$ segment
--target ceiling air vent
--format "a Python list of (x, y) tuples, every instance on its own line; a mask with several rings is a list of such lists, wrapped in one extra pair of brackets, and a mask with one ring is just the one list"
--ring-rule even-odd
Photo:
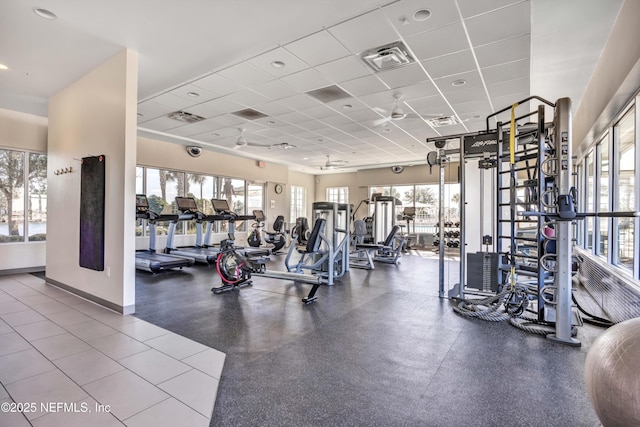
[(415, 60), (410, 54), (408, 50), (402, 41), (398, 41), (383, 46), (370, 49), (359, 54), (362, 60), (376, 72), (392, 69), (404, 66), (415, 62)]
[(199, 116), (194, 114), (183, 111), (177, 111), (169, 114), (168, 115), (169, 118), (186, 123), (193, 123), (198, 122), (204, 120), (204, 117)]
[(350, 95), (339, 87), (335, 85), (331, 85), (326, 87), (306, 92), (306, 94), (322, 102), (327, 103), (338, 100), (350, 97)]
[(261, 118), (268, 117), (266, 114), (250, 108), (248, 108), (241, 110), (230, 113), (248, 120), (253, 120)]
[(455, 116), (445, 116), (443, 117), (435, 118), (426, 120), (432, 127), (437, 128), (435, 127), (440, 127), (449, 126), (461, 123), (457, 117)]

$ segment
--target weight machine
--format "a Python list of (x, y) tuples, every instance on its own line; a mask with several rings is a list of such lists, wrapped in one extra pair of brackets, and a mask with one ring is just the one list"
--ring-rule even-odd
[[(291, 260), (295, 245), (291, 245), (285, 260), (285, 265), (288, 271), (299, 273), (306, 269), (311, 270), (313, 274), (321, 275), (326, 278), (327, 284), (332, 285), (334, 279), (342, 277), (349, 269), (349, 248), (351, 236), (349, 223), (351, 215), (351, 205), (328, 202), (315, 202), (312, 206), (312, 216), (314, 220), (314, 228), (320, 218), (325, 223), (317, 249), (313, 251), (309, 250), (309, 241), (303, 250), (298, 250), (301, 257), (294, 266)], [(309, 239), (313, 236), (313, 230)]]
[[(432, 166), (439, 166), (441, 174), (441, 204), (444, 168), (453, 150), (445, 150), (448, 141), (455, 139), (460, 141), (459, 155), (461, 160), (462, 230), (461, 235), (460, 282), (449, 293), (449, 297), (461, 302), (455, 309), (459, 314), (491, 320), (510, 320), (512, 324), (526, 330), (543, 324), (546, 331), (529, 330), (568, 345), (579, 346), (580, 342), (574, 338), (575, 326), (580, 324), (579, 316), (572, 310), (572, 221), (580, 217), (576, 212), (572, 184), (571, 100), (561, 97), (555, 104), (533, 95), (487, 117), (487, 129), (483, 132), (428, 139), (435, 143), (438, 150), (429, 154), (428, 163)], [(484, 244), (487, 250), (480, 261), (483, 286), (470, 291), (470, 278), (478, 275), (466, 274), (467, 256), (477, 243)], [(465, 293), (477, 293), (481, 291), (498, 292), (497, 298), (490, 304), (483, 300), (485, 306), (493, 304), (494, 309), (478, 310), (479, 304), (465, 298)], [(540, 102), (536, 110), (519, 117), (515, 113), (517, 107), (532, 101)], [(498, 121), (495, 129), (490, 130), (489, 119), (511, 110), (511, 121), (506, 123)], [(537, 319), (529, 319), (523, 315), (532, 299), (536, 302)], [(441, 250), (439, 296), (444, 297), (443, 254)], [(551, 108), (554, 113), (553, 123), (545, 123), (545, 110)], [(478, 227), (474, 229), (471, 212), (466, 210), (467, 205), (481, 215), (475, 215)], [(467, 191), (471, 182), (480, 182), (480, 192)], [(495, 304), (504, 304), (506, 313), (496, 315)], [(467, 166), (473, 158), (478, 158), (478, 169), (472, 170)], [(550, 251), (550, 239), (555, 241), (555, 254)], [(555, 227), (555, 237), (546, 231)], [(482, 217), (488, 211), (490, 218)]]

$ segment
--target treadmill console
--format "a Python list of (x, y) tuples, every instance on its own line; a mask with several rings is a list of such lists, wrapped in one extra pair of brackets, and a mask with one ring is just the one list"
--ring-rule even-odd
[(212, 199), (211, 202), (212, 202), (212, 206), (216, 214), (233, 214), (233, 213), (230, 208), (228, 201), (225, 199)]
[(137, 213), (143, 213), (149, 210), (149, 204), (146, 195), (142, 194), (137, 194), (136, 197), (136, 209)]
[(179, 211), (186, 214), (198, 212), (198, 207), (194, 198), (192, 197), (181, 197), (177, 196), (175, 199), (177, 207)]

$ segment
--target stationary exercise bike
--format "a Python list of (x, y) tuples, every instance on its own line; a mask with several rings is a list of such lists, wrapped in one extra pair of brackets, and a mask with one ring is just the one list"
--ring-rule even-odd
[(283, 231), (284, 221), (284, 216), (279, 215), (274, 222), (273, 226), (274, 232), (269, 232), (263, 229), (266, 219), (263, 210), (253, 210), (253, 214), (256, 218), (256, 222), (252, 224), (253, 230), (248, 234), (247, 243), (252, 247), (259, 247), (265, 244), (271, 244), (275, 245), (271, 249), (271, 253), (275, 254), (286, 245), (286, 237)]

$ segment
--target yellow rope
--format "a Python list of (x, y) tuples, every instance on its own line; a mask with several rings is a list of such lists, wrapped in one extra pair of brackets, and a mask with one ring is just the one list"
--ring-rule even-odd
[(511, 111), (510, 134), (510, 162), (512, 165), (515, 164), (515, 134), (516, 130), (515, 121), (515, 109), (518, 107), (519, 103), (514, 103), (512, 106)]

